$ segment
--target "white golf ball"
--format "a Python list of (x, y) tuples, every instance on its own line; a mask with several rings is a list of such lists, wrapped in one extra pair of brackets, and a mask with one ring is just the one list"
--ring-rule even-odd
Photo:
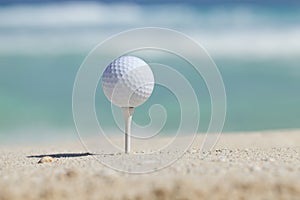
[(151, 96), (154, 86), (154, 78), (153, 73), (151, 69), (147, 63), (141, 59), (137, 57), (131, 56), (123, 56), (116, 59), (108, 65), (102, 75), (102, 87), (105, 95), (111, 102), (117, 106), (122, 107), (136, 107), (142, 104)]

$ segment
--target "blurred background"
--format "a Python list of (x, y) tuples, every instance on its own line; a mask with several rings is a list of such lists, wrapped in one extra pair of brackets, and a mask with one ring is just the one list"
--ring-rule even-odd
[[(182, 32), (190, 36), (205, 47), (219, 68), (223, 78), (227, 94), (227, 116), (224, 128), (224, 132), (254, 131), (280, 129), (295, 129), (300, 128), (300, 7), (299, 1), (286, 0), (260, 1), (252, 0), (201, 0), (197, 1), (155, 0), (110, 1), (106, 0), (93, 1), (23, 0), (0, 0), (0, 143), (28, 140), (47, 140), (51, 134), (54, 138), (76, 138), (75, 130), (72, 115), (72, 90), (77, 71), (89, 51), (106, 38), (128, 29), (150, 26), (169, 28)], [(210, 115), (209, 95), (204, 97), (202, 119), (208, 123)], [(175, 118), (170, 121), (169, 127), (177, 123)]]

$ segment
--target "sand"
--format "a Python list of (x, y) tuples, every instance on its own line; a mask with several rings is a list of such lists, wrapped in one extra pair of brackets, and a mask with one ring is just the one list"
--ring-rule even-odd
[[(36, 144), (20, 146), (8, 145), (0, 147), (0, 200), (17, 199), (84, 199), (134, 199), (139, 200), (170, 199), (228, 199), (233, 200), (260, 199), (285, 200), (300, 199), (300, 131), (270, 131), (267, 132), (223, 134), (214, 150), (208, 152), (207, 156), (201, 157), (202, 153), (199, 149), (199, 144), (203, 137), (199, 136), (192, 147), (183, 156), (170, 166), (152, 173), (140, 174), (132, 174), (115, 171), (101, 164), (99, 160), (105, 160), (120, 166), (124, 165), (124, 161), (130, 163), (125, 168), (132, 171), (143, 165), (159, 167), (160, 161), (177, 153), (170, 151), (162, 151), (151, 155), (151, 159), (144, 154), (148, 153), (140, 150), (143, 146), (136, 147), (138, 151), (130, 155), (118, 153), (91, 155), (95, 152), (87, 152), (78, 141), (60, 142), (53, 144)], [(39, 164), (38, 162), (42, 157), (47, 155), (55, 158), (53, 162)], [(155, 146), (160, 141), (154, 141), (144, 148), (148, 151), (151, 145)]]

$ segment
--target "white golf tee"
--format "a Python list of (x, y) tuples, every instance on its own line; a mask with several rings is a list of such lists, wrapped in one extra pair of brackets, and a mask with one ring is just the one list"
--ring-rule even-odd
[(125, 122), (125, 153), (130, 153), (131, 145), (130, 146), (131, 140), (131, 126), (132, 118), (134, 111), (134, 107), (123, 107), (122, 109)]

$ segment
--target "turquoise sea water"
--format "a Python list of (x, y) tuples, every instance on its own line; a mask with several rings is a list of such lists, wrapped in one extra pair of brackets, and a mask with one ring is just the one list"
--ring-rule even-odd
[[(199, 7), (184, 5), (158, 5), (146, 6), (127, 4), (113, 4), (75, 3), (69, 4), (16, 5), (0, 7), (0, 134), (1, 138), (8, 137), (7, 133), (22, 130), (36, 130), (53, 129), (57, 130), (74, 129), (72, 114), (72, 90), (76, 74), (84, 58), (93, 47), (106, 38), (111, 35), (127, 29), (146, 26), (157, 26), (174, 29), (182, 32), (192, 37), (206, 48), (216, 63), (223, 77), (227, 95), (227, 117), (223, 131), (247, 131), (273, 129), (291, 129), (300, 128), (300, 58), (300, 8), (286, 6), (282, 7), (256, 6), (242, 5)], [(138, 109), (135, 117), (136, 123), (145, 124), (149, 123), (149, 116), (143, 114), (152, 103), (158, 102), (167, 106), (168, 116), (166, 131), (176, 129), (179, 118), (178, 102), (169, 94), (158, 88), (151, 99), (144, 107)], [(205, 131), (210, 118), (210, 106), (209, 95), (204, 84), (197, 88), (200, 101), (202, 125), (199, 130)], [(110, 127), (115, 126), (111, 120), (109, 108), (104, 108), (98, 114), (102, 125)], [(172, 59), (165, 61), (172, 66), (184, 64)], [(96, 102), (106, 101), (99, 90)], [(99, 103), (95, 107), (100, 109), (103, 104)], [(198, 77), (187, 76), (192, 81)]]

